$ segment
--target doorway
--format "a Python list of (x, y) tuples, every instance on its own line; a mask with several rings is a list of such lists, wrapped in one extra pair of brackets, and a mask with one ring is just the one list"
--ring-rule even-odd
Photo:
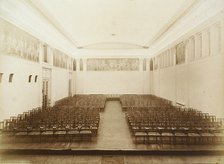
[(43, 68), (43, 73), (42, 88), (42, 108), (45, 109), (51, 105), (51, 70), (46, 68)]
[(49, 90), (49, 80), (44, 79), (43, 81), (42, 92), (42, 108), (45, 109), (49, 106), (50, 106)]

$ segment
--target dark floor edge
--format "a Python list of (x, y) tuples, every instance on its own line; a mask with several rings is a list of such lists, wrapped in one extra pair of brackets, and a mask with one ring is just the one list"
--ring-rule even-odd
[(224, 150), (81, 150), (63, 149), (0, 149), (0, 154), (11, 154), (30, 155), (186, 155), (190, 156), (207, 155), (214, 155), (223, 156), (224, 154)]

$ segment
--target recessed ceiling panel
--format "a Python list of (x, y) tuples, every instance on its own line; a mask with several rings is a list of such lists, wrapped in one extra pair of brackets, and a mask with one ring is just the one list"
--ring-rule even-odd
[(144, 46), (152, 40), (167, 24), (176, 15), (183, 9), (186, 2), (186, 0), (31, 0), (52, 22), (60, 25), (61, 29), (65, 31), (80, 47), (84, 47), (88, 45), (92, 45), (98, 43), (128, 43), (134, 45), (140, 45)]

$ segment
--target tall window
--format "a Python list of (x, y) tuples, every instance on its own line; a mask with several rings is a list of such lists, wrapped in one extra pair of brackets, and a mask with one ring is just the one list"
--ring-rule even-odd
[(198, 42), (197, 51), (198, 49), (197, 54), (198, 52), (197, 57), (200, 58), (202, 57), (202, 34), (200, 34), (202, 33), (198, 34)]
[(202, 38), (202, 49), (203, 47), (202, 52), (202, 56), (204, 56), (205, 57), (210, 55), (210, 32), (208, 28), (206, 31), (204, 31)]
[(174, 62), (174, 60), (175, 48), (171, 48), (170, 50), (171, 60), (170, 58), (171, 61), (170, 66), (173, 66)]
[(160, 65), (160, 67), (162, 63), (162, 67), (165, 67), (165, 52), (163, 52), (161, 56), (162, 62)]
[(83, 61), (84, 60), (80, 59), (80, 71), (83, 71)]
[(176, 64), (178, 65), (179, 64), (183, 64), (185, 61), (185, 44), (182, 42), (177, 45), (176, 46)]
[(153, 61), (154, 60), (150, 59), (150, 71), (153, 71)]
[(43, 45), (43, 60), (44, 62), (48, 62), (47, 57), (47, 45)]
[(143, 71), (146, 71), (146, 59), (144, 59), (143, 62)]
[(209, 30), (207, 32), (208, 43), (207, 41), (208, 47), (208, 57), (211, 53), (211, 49), (210, 51), (211, 47), (211, 40), (210, 42), (211, 37), (210, 39), (211, 34)]
[(190, 39), (190, 59), (192, 62), (195, 58), (195, 38), (193, 35)]
[(216, 24), (216, 31), (217, 35), (216, 33), (217, 39), (217, 44), (216, 42), (217, 46), (217, 52), (220, 52), (221, 50), (221, 27), (220, 22)]
[(168, 51), (168, 66), (171, 66), (172, 60), (172, 56), (171, 58), (172, 53), (170, 48)]
[(168, 49), (165, 53), (165, 67), (168, 67), (168, 61), (169, 63), (168, 57), (169, 59), (169, 54)]
[(157, 70), (158, 68), (158, 57), (155, 57), (154, 60), (153, 64), (154, 62), (154, 70)]
[(74, 58), (73, 65), (73, 71), (76, 71), (76, 60)]

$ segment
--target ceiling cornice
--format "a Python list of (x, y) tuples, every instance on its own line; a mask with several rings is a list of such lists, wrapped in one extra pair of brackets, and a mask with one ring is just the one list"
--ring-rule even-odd
[(163, 26), (160, 30), (153, 38), (150, 42), (146, 43), (146, 47), (149, 47), (156, 42), (169, 31), (179, 22), (180, 22), (181, 19), (190, 12), (193, 7), (201, 1), (199, 0), (187, 0), (183, 5), (183, 6), (170, 20), (170, 21)]
[(97, 43), (96, 43), (85, 45), (81, 47), (78, 48), (82, 49), (145, 49), (149, 48), (141, 45), (125, 42), (99, 42)]

